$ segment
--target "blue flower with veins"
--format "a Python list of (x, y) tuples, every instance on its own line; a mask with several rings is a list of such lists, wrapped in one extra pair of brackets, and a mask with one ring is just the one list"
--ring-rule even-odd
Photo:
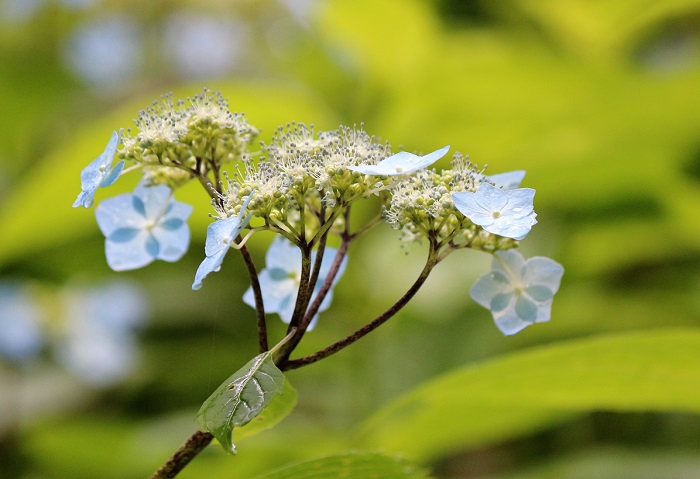
[(347, 166), (350, 170), (369, 175), (393, 176), (409, 174), (427, 167), (431, 165), (446, 154), (450, 147), (448, 144), (447, 146), (423, 156), (419, 156), (408, 152), (403, 151), (386, 158), (375, 165), (367, 165)]
[(112, 167), (113, 160), (120, 138), (120, 133), (113, 132), (111, 138), (102, 154), (95, 159), (86, 167), (81, 172), (81, 191), (72, 206), (77, 207), (82, 206), (86, 208), (91, 207), (94, 201), (94, 196), (98, 187), (106, 187), (112, 185), (119, 178), (124, 166), (124, 159)]
[(535, 190), (530, 188), (520, 188), (509, 190), (503, 190), (483, 181), (476, 192), (461, 192), (453, 193), (452, 197), (456, 208), (476, 225), (482, 226), (484, 230), (494, 234), (518, 240), (523, 239), (529, 232), (532, 226), (537, 223), (533, 209), (533, 203)]
[(492, 271), (478, 279), (469, 292), (471, 297), (478, 303), (491, 311), (497, 327), (506, 335), (513, 335), (533, 323), (549, 321), (553, 296), (558, 291), (564, 270), (561, 264), (549, 258), (543, 257), (535, 257), (525, 260), (519, 252), (512, 250), (495, 252), (492, 264)]
[(157, 259), (172, 262), (179, 260), (189, 248), (190, 233), (186, 221), (193, 210), (191, 206), (174, 200), (170, 188), (164, 185), (146, 186), (140, 183), (132, 194), (124, 194), (102, 201), (95, 211), (98, 225), (106, 238), (105, 248), (108, 265), (115, 271), (131, 270), (143, 267)]
[(193, 290), (199, 290), (202, 286), (202, 281), (209, 273), (219, 271), (224, 258), (231, 247), (234, 240), (247, 225), (252, 215), (244, 217), (247, 207), (253, 196), (252, 192), (242, 205), (238, 216), (219, 220), (209, 225), (207, 232), (205, 247), (205, 253), (206, 257), (198, 267), (192, 287)]
[[(300, 284), (301, 270), (301, 252), (297, 247), (285, 239), (277, 236), (273, 241), (266, 255), (266, 268), (258, 275), (265, 309), (266, 313), (277, 313), (284, 322), (290, 323), (294, 311)], [(324, 252), (317, 282), (311, 300), (313, 302), (329, 274), (330, 268), (337, 252), (334, 248), (326, 247)], [(346, 267), (347, 255), (343, 260), (329, 290), (319, 306), (318, 313), (329, 308), (332, 301), (332, 288), (338, 282)], [(245, 293), (243, 297), (244, 302), (250, 306), (255, 308), (255, 301), (252, 286)], [(308, 330), (312, 330), (319, 318), (317, 313), (308, 326)], [(312, 254), (312, 265), (316, 258), (315, 250)]]

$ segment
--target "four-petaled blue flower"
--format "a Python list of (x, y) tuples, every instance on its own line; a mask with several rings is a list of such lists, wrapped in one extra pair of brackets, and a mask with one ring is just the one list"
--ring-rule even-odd
[(384, 159), (375, 165), (365, 165), (349, 166), (348, 168), (354, 171), (369, 175), (393, 176), (409, 174), (422, 169), (426, 168), (445, 155), (451, 146), (448, 145), (424, 156), (420, 156), (407, 152), (403, 151)]
[(96, 218), (99, 226), (106, 238), (106, 255), (108, 265), (115, 271), (131, 270), (143, 267), (157, 259), (172, 262), (179, 260), (189, 248), (190, 233), (186, 221), (192, 211), (192, 206), (173, 200), (171, 189), (164, 185), (146, 186), (139, 184), (133, 194), (124, 194), (102, 201), (96, 210)]
[(94, 201), (94, 196), (98, 187), (106, 187), (112, 184), (117, 180), (123, 169), (124, 165), (124, 159), (112, 167), (112, 163), (121, 136), (117, 132), (113, 132), (111, 138), (102, 154), (95, 159), (86, 167), (81, 172), (81, 191), (72, 206), (77, 207), (82, 206), (86, 208), (91, 207)]
[(564, 269), (559, 263), (547, 257), (535, 257), (525, 260), (519, 252), (512, 250), (495, 252), (492, 264), (492, 271), (481, 277), (470, 290), (471, 297), (478, 303), (491, 311), (497, 327), (506, 335), (513, 335), (533, 323), (549, 321), (553, 296), (559, 288)]
[[(277, 236), (273, 241), (266, 255), (266, 268), (258, 275), (266, 313), (277, 313), (283, 321), (287, 323), (291, 321), (295, 306), (300, 283), (301, 269), (301, 252), (297, 247), (285, 239)], [(311, 300), (313, 302), (329, 273), (331, 265), (337, 253), (334, 248), (327, 247), (324, 252), (317, 282)], [(332, 300), (332, 289), (341, 277), (345, 269), (347, 261), (347, 255), (342, 261), (331, 287), (322, 301), (318, 310), (320, 312), (329, 308)], [(250, 306), (255, 307), (254, 293), (251, 286), (245, 293), (243, 297), (244, 302)], [(317, 313), (308, 326), (308, 330), (312, 330), (319, 318)], [(316, 258), (315, 250), (312, 254), (312, 265)]]
[(205, 253), (206, 257), (198, 267), (192, 287), (193, 290), (199, 290), (202, 286), (202, 281), (209, 273), (219, 271), (224, 258), (234, 240), (239, 234), (242, 229), (248, 225), (251, 215), (244, 217), (248, 205), (253, 195), (251, 194), (243, 204), (238, 216), (219, 220), (209, 225), (207, 232), (205, 247)]
[(463, 192), (453, 193), (452, 197), (456, 208), (476, 225), (482, 226), (484, 230), (494, 234), (518, 240), (523, 239), (529, 232), (532, 226), (537, 223), (533, 209), (533, 202), (535, 190), (530, 188), (520, 188), (509, 190), (504, 190), (496, 187), (484, 181), (476, 192)]

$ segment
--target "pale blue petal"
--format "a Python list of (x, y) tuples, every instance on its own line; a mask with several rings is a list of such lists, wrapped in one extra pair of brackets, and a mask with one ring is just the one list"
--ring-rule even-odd
[(298, 290), (298, 286), (295, 280), (288, 277), (279, 280), (272, 277), (266, 268), (259, 274), (259, 279), (265, 310), (270, 313), (278, 312), (288, 306), (288, 303), (295, 303)]
[(557, 292), (559, 288), (564, 269), (561, 264), (547, 257), (533, 257), (528, 260), (523, 271), (523, 282), (527, 285), (539, 285), (546, 286), (553, 294)]
[(158, 227), (170, 231), (174, 231), (180, 229), (185, 223), (184, 219), (176, 218), (169, 218), (158, 223)]
[(509, 250), (497, 251), (494, 255), (492, 262), (492, 266), (493, 270), (500, 271), (507, 275), (511, 280), (520, 281), (522, 276), (523, 269), (526, 262), (523, 256), (517, 250), (511, 249)]
[(470, 290), (470, 295), (472, 299), (482, 306), (490, 310), (492, 301), (497, 295), (513, 293), (513, 286), (508, 282), (503, 282), (504, 276), (501, 272), (492, 271), (480, 277)]
[(221, 254), (229, 249), (235, 237), (233, 233), (239, 230), (239, 223), (238, 218), (233, 217), (216, 221), (208, 226), (205, 247), (205, 254), (207, 257)]
[(134, 228), (119, 228), (110, 234), (107, 238), (109, 240), (116, 243), (126, 243), (132, 241), (143, 230)]
[(519, 187), (526, 174), (526, 170), (515, 170), (517, 171), (506, 172), (498, 174), (487, 176), (486, 179), (497, 187), (505, 190), (509, 190), (514, 189)]
[(146, 212), (145, 206), (141, 198), (137, 195), (132, 195), (132, 208), (139, 214), (145, 218), (147, 217)]
[(539, 303), (549, 301), (551, 301), (554, 295), (554, 292), (546, 286), (542, 285), (533, 285), (525, 288), (524, 293), (535, 301)]
[(131, 241), (125, 242), (115, 242), (107, 239), (105, 243), (105, 252), (108, 265), (115, 271), (123, 271), (137, 269), (146, 266), (156, 258), (147, 251), (147, 243), (150, 236), (145, 230), (141, 230)]
[[(196, 273), (192, 288), (196, 290), (201, 288), (203, 280), (209, 273), (219, 271), (224, 258), (229, 249), (231, 244), (241, 231), (248, 223), (251, 216), (243, 217), (245, 213), (247, 206), (252, 198), (252, 192), (244, 203), (238, 216), (234, 218), (228, 218), (214, 222), (208, 226), (205, 248), (206, 257), (200, 265)], [(184, 239), (184, 236), (180, 236), (180, 240)]]
[(97, 190), (97, 186), (92, 187), (90, 186), (80, 192), (77, 198), (74, 202), (72, 206), (75, 208), (76, 207), (82, 206), (86, 208), (90, 208), (94, 202), (94, 196)]
[(538, 309), (536, 321), (537, 323), (550, 321), (551, 315), (552, 300), (544, 302), (538, 303), (537, 304)]
[(529, 216), (519, 218), (515, 218), (510, 216), (502, 216), (498, 218), (490, 225), (484, 225), (483, 228), (489, 232), (501, 236), (521, 240), (525, 238), (530, 231), (533, 225), (537, 223), (536, 218), (535, 220), (536, 215), (533, 211)]
[(210, 273), (219, 271), (227, 250), (226, 248), (223, 251), (215, 255), (207, 256), (198, 267), (192, 287), (193, 290), (197, 290), (201, 289), (203, 279)]
[[(94, 202), (94, 196), (96, 191), (99, 186), (106, 186), (115, 182), (123, 168), (123, 163), (117, 165), (114, 169), (110, 169), (119, 141), (120, 136), (117, 132), (113, 132), (109, 142), (103, 153), (84, 168), (81, 173), (81, 191), (72, 207), (82, 206), (87, 208), (91, 207)], [(104, 180), (106, 184), (102, 184)]]
[(190, 231), (186, 221), (192, 211), (192, 206), (183, 203), (173, 202), (167, 212), (170, 218), (162, 218), (161, 222), (157, 223), (152, 230), (152, 234), (156, 237), (161, 247), (157, 259), (172, 262), (178, 261), (188, 251), (190, 240)]
[(144, 208), (144, 216), (154, 222), (160, 216), (165, 213), (166, 204), (172, 200), (172, 190), (167, 186), (162, 184), (158, 185), (146, 186), (141, 181), (134, 191), (134, 196), (142, 200)]
[(292, 296), (288, 296), (285, 301), (282, 302), (276, 312), (279, 316), (282, 321), (288, 324), (291, 322), (296, 304), (296, 293)]
[(533, 206), (535, 190), (530, 188), (519, 188), (517, 189), (509, 190), (505, 191), (508, 199), (507, 203), (501, 211), (502, 216), (522, 217), (529, 216), (533, 213)]
[(407, 152), (400, 152), (385, 159), (374, 165), (366, 165), (350, 166), (349, 169), (365, 174), (371, 175), (392, 176), (408, 174), (426, 168), (445, 155), (450, 147), (449, 145), (424, 156), (420, 156)]
[(489, 308), (493, 313), (498, 313), (510, 307), (512, 303), (515, 296), (512, 292), (508, 293), (500, 293), (493, 297), (490, 303)]
[(106, 199), (99, 204), (95, 211), (96, 220), (100, 229), (107, 238), (118, 229), (127, 228), (141, 230), (145, 228), (146, 219), (134, 208), (133, 194), (123, 194), (115, 197)]
[(517, 333), (533, 323), (524, 321), (518, 316), (513, 308), (507, 310), (502, 314), (494, 315), (494, 322), (504, 335), (512, 335)]
[(146, 239), (145, 246), (147, 252), (154, 260), (158, 257), (160, 250), (160, 246), (157, 239), (151, 234), (148, 234)]
[(529, 323), (533, 323), (537, 320), (538, 309), (537, 304), (528, 298), (522, 295), (516, 298), (515, 305), (515, 310), (517, 315), (524, 321)]
[(278, 269), (288, 272), (286, 274), (299, 275), (301, 271), (301, 253), (298, 247), (293, 244), (286, 239), (280, 236), (276, 236), (270, 246), (266, 254), (266, 268), (273, 269)]
[(125, 164), (124, 160), (121, 161), (112, 167), (100, 182), (99, 186), (104, 188), (109, 186), (115, 183), (119, 177), (124, 168)]

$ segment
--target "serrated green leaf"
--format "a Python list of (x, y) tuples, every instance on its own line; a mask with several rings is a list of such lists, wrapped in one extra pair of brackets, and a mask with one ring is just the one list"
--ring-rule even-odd
[(396, 478), (419, 479), (430, 479), (428, 472), (407, 462), (401, 458), (377, 453), (352, 452), (314, 459), (288, 466), (266, 474), (258, 479), (323, 479), (340, 477), (350, 479), (392, 479)]
[(283, 391), (285, 380), (283, 373), (275, 366), (272, 357), (272, 352), (268, 351), (257, 356), (227, 379), (203, 404), (197, 416), (198, 422), (202, 430), (212, 433), (226, 451), (232, 454), (237, 452), (232, 440), (233, 429), (247, 424), (261, 413), (270, 403), (274, 397)]
[(417, 460), (429, 460), (469, 447), (485, 446), (532, 432), (571, 416), (595, 410), (628, 411), (675, 411), (700, 413), (700, 354), (700, 329), (689, 328), (618, 334), (534, 348), (476, 366), (471, 366), (446, 374), (419, 387), (381, 409), (363, 425), (361, 435), (365, 446), (404, 453)]

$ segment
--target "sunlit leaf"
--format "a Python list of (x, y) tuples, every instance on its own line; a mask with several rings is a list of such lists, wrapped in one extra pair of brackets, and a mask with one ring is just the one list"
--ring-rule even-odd
[(280, 393), (274, 396), (270, 402), (256, 417), (246, 424), (237, 428), (236, 433), (237, 440), (241, 440), (253, 436), (262, 431), (273, 427), (293, 411), (297, 403), (298, 393), (288, 380), (286, 380)]
[(366, 445), (404, 453), (421, 460), (437, 457), (466, 447), (487, 445), (526, 434), (576, 414), (596, 410), (629, 411), (676, 411), (700, 413), (700, 363), (700, 329), (675, 329), (613, 335), (539, 347), (486, 363), (454, 371), (425, 384), (386, 406), (363, 425), (361, 435)]
[(262, 412), (270, 403), (274, 397), (283, 391), (285, 380), (283, 373), (275, 366), (272, 357), (272, 353), (268, 351), (257, 356), (227, 379), (203, 404), (198, 414), (197, 419), (202, 430), (212, 433), (227, 452), (235, 454), (236, 448), (232, 441), (233, 428), (246, 425)]
[(355, 452), (324, 457), (307, 461), (279, 469), (263, 476), (258, 479), (321, 479), (334, 478), (363, 479), (392, 479), (396, 478), (419, 479), (426, 479), (430, 477), (427, 471), (410, 464), (401, 458), (375, 453), (366, 453)]

